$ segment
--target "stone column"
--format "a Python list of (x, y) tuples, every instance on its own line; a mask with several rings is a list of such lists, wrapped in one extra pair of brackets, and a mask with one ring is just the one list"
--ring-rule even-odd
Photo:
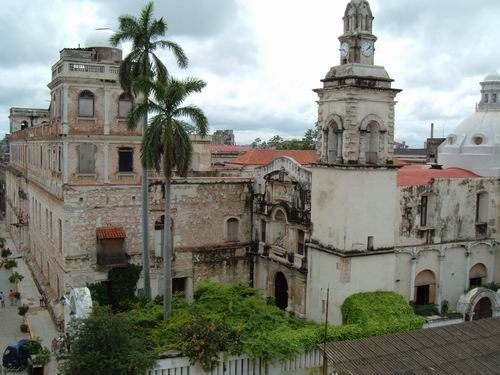
[(439, 311), (441, 311), (442, 301), (442, 286), (443, 284), (444, 270), (445, 254), (440, 254), (439, 257), (439, 273), (438, 277), (437, 294), (437, 303)]
[(337, 134), (337, 155), (336, 162), (340, 163), (342, 161), (343, 153), (343, 133), (342, 131), (338, 131)]
[(467, 250), (465, 254), (466, 258), (465, 267), (465, 272), (464, 293), (469, 289), (470, 285), (469, 275), (470, 265), (470, 253), (467, 248)]
[(68, 134), (69, 130), (69, 122), (68, 118), (69, 108), (69, 98), (68, 87), (67, 85), (63, 85), (63, 90), (62, 97), (61, 99), (63, 104), (62, 106), (63, 110), (62, 115), (62, 128), (61, 130), (62, 134)]
[(110, 105), (110, 94), (109, 90), (106, 86), (104, 89), (104, 135), (109, 135), (110, 133)]
[(185, 291), (186, 299), (191, 302), (194, 298), (194, 293), (193, 278), (191, 277), (187, 277), (186, 280)]
[(413, 301), (415, 297), (415, 287), (416, 269), (417, 257), (412, 255), (411, 262), (411, 266), (410, 285), (410, 301)]
[(68, 142), (64, 140), (63, 145), (62, 155), (63, 161), (63, 166), (62, 164), (63, 170), (63, 181), (65, 184), (68, 183)]
[(366, 136), (367, 132), (363, 130), (361, 130), (360, 133), (360, 137), (359, 156), (359, 163), (361, 164), (365, 164), (366, 162)]
[(493, 283), (494, 281), (495, 272), (496, 266), (496, 245), (493, 245), (490, 250), (490, 266), (488, 270), (488, 274), (487, 279), (488, 283)]
[(103, 145), (103, 158), (104, 158), (103, 162), (104, 172), (103, 170), (104, 176), (104, 183), (109, 183), (109, 143), (107, 142), (106, 141)]

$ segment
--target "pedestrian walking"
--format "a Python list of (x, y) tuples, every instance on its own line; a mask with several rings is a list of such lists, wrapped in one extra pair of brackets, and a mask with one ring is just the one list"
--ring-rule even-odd
[(10, 305), (13, 306), (14, 304), (15, 292), (12, 290), (11, 289), (8, 296), (10, 303)]
[(4, 291), (0, 291), (0, 299), (1, 307), (4, 308), (5, 308), (5, 296), (3, 292)]

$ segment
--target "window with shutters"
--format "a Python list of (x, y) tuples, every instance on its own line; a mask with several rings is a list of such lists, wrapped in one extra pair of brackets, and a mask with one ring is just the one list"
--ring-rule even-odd
[(92, 144), (82, 144), (77, 146), (78, 158), (78, 173), (83, 174), (95, 174), (95, 158), (96, 146)]
[(87, 90), (85, 90), (80, 93), (79, 97), (78, 106), (78, 116), (83, 117), (94, 117), (94, 112), (95, 98), (93, 93)]
[(127, 93), (123, 93), (119, 98), (118, 114), (120, 118), (126, 118), (132, 107), (133, 101), (132, 97), (131, 95)]

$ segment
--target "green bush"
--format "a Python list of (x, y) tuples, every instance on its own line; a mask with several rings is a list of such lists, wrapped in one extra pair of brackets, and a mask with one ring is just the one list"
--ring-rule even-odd
[[(253, 358), (259, 357), (265, 361), (290, 359), (302, 352), (315, 348), (324, 341), (324, 326), (288, 315), (276, 307), (267, 303), (260, 291), (244, 285), (222, 285), (211, 282), (206, 282), (199, 285), (195, 293), (195, 302), (189, 303), (178, 296), (173, 298), (173, 314), (167, 321), (163, 321), (162, 306), (151, 302), (139, 308), (123, 313), (134, 326), (146, 332), (158, 353), (171, 349), (181, 350), (193, 362), (199, 362), (206, 371), (211, 371), (216, 366), (219, 351), (234, 355), (244, 353)], [(328, 326), (327, 341), (351, 340), (365, 337), (417, 329), (422, 327), (424, 319), (415, 315), (411, 308), (401, 295), (390, 292), (356, 294), (347, 299), (343, 307), (345, 326)]]
[(5, 258), (10, 257), (8, 256), (12, 255), (12, 253), (10, 249), (6, 248), (1, 250), (1, 257)]
[(420, 305), (412, 304), (413, 309), (415, 314), (421, 316), (425, 317), (435, 315), (440, 315), (439, 312), (438, 306), (433, 304), (427, 305)]
[(24, 276), (23, 276), (17, 272), (15, 272), (9, 276), (9, 282), (15, 284), (22, 281), (24, 278)]
[(18, 314), (21, 316), (25, 316), (29, 309), (29, 306), (27, 305), (22, 305), (18, 307)]
[(101, 283), (87, 284), (93, 300), (99, 303), (99, 305), (104, 306), (111, 305), (115, 311), (126, 311), (140, 306), (143, 301), (142, 299), (135, 296), (136, 286), (139, 279), (142, 267), (134, 264), (129, 264), (127, 267), (114, 269), (108, 272), (108, 280), (111, 285), (111, 289), (109, 290)]
[(11, 269), (12, 268), (17, 267), (17, 261), (13, 259), (8, 259), (5, 264), (5, 268), (7, 269)]

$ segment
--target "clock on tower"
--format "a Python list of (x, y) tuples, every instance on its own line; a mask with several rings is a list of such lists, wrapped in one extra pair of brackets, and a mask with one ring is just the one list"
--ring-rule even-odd
[(341, 64), (356, 63), (370, 65), (374, 64), (375, 43), (377, 39), (372, 33), (373, 16), (368, 1), (364, 0), (352, 0), (347, 6), (344, 16), (344, 34), (339, 37), (341, 45), (340, 50)]

